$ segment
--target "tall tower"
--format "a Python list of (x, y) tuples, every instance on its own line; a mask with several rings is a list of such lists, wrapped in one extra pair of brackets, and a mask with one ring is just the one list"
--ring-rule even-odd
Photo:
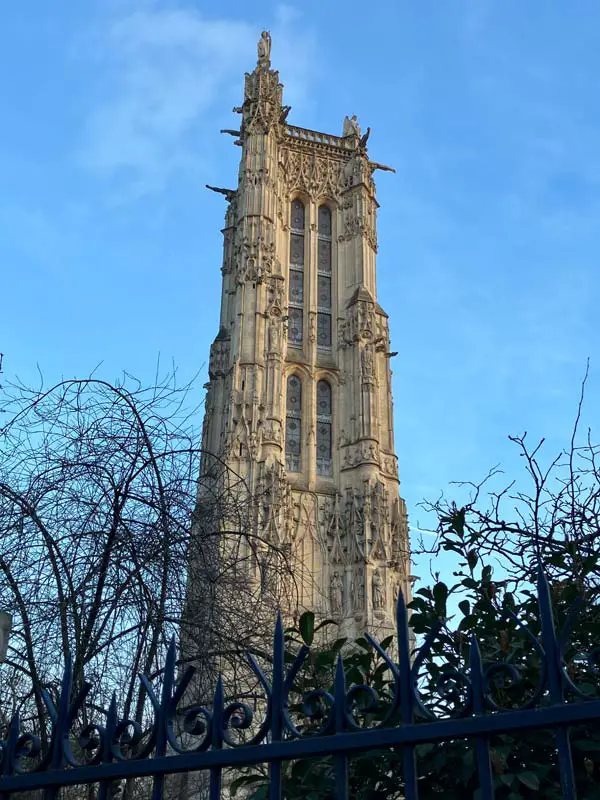
[(369, 159), (367, 152), (368, 131), (362, 136), (355, 117), (345, 119), (341, 137), (292, 126), (286, 120), (291, 107), (282, 105), (282, 86), (270, 63), (271, 37), (262, 32), (255, 69), (246, 78), (239, 130), (231, 131), (242, 150), (237, 189), (215, 189), (226, 196), (220, 329), (211, 347), (202, 449), (218, 456), (234, 473), (243, 477), (252, 495), (258, 497), (255, 522), (262, 537), (290, 553), (297, 605), (339, 620), (345, 635), (392, 628), (398, 586), (409, 594), (410, 558), (405, 503), (399, 496), (397, 460), (394, 448), (388, 316), (376, 300), (376, 202), (373, 172), (385, 168)]

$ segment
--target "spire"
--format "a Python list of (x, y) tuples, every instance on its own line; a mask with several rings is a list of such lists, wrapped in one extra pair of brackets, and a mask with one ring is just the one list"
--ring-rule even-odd
[(252, 73), (246, 73), (245, 85), (244, 102), (242, 106), (233, 110), (242, 114), (242, 132), (246, 134), (258, 133), (263, 134), (284, 121), (290, 107), (282, 107), (282, 86), (279, 82), (279, 73), (271, 68), (271, 37), (268, 31), (263, 31), (257, 45), (257, 64)]

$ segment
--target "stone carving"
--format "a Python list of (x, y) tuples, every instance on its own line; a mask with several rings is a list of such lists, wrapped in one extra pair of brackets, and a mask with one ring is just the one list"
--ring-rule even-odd
[(368, 527), (371, 521), (372, 517), (371, 493), (370, 491), (369, 482), (365, 480), (364, 484), (363, 499), (363, 518), (367, 527)]
[(260, 283), (265, 278), (270, 276), (276, 263), (275, 252), (275, 245), (273, 241), (267, 241), (263, 234), (253, 235), (244, 235), (234, 248), (234, 261), (237, 265), (236, 278), (238, 285), (249, 281)]
[(270, 68), (270, 57), (272, 42), (269, 32), (263, 31), (257, 46), (258, 58), (257, 65), (266, 69)]
[(373, 370), (374, 366), (373, 359), (373, 353), (371, 347), (367, 344), (363, 349), (361, 353), (361, 367), (363, 380), (364, 378), (371, 379), (373, 376)]
[(341, 564), (345, 563), (345, 554), (341, 539), (342, 518), (340, 512), (340, 506), (339, 502), (340, 496), (337, 492), (329, 515), (329, 522), (324, 521), (323, 524), (327, 531), (327, 538), (330, 543), (330, 563), (335, 564)]
[(397, 460), (395, 456), (391, 456), (382, 459), (382, 469), (389, 475), (393, 477), (397, 477), (398, 473)]
[(237, 194), (236, 190), (232, 190), (224, 188), (219, 187), (215, 187), (207, 184), (205, 187), (214, 192), (224, 195), (226, 199), (229, 203), (233, 201)]
[(268, 311), (270, 314), (277, 313), (281, 314), (284, 306), (284, 280), (283, 276), (277, 275), (272, 275), (269, 279), (267, 304), (268, 302)]
[(280, 355), (282, 351), (282, 335), (283, 335), (281, 318), (274, 314), (269, 321), (268, 330), (268, 351), (270, 355)]
[(376, 567), (372, 577), (372, 598), (373, 608), (376, 610), (380, 610), (384, 609), (385, 603), (385, 588), (382, 574), (380, 569)]
[(378, 249), (377, 236), (373, 225), (363, 215), (358, 215), (345, 219), (343, 232), (338, 235), (338, 242), (348, 241), (358, 236), (363, 236), (376, 253)]
[(229, 371), (229, 357), (230, 337), (226, 330), (222, 328), (211, 346), (209, 364), (209, 376), (210, 380), (224, 376)]
[[(226, 226), (224, 233), (224, 241), (223, 258), (221, 270), (222, 275), (230, 274), (233, 268), (231, 255), (232, 255), (231, 243), (232, 241), (232, 229)], [(229, 210), (231, 207), (228, 207), (228, 212)]]
[(342, 169), (340, 179), (345, 190), (365, 184), (372, 192), (374, 189), (374, 183), (372, 179), (372, 174), (369, 167), (367, 158), (358, 150), (355, 150), (349, 160), (345, 162)]
[(365, 300), (359, 299), (348, 308), (344, 330), (345, 342), (349, 344), (363, 340), (365, 341), (372, 340), (376, 331), (376, 324), (375, 305), (372, 300)]
[(269, 168), (256, 168), (258, 169), (247, 168), (245, 171), (245, 179), (246, 185), (255, 186), (269, 186), (270, 184)]
[(350, 119), (347, 115), (344, 119), (343, 128), (343, 137), (349, 136), (353, 136), (360, 137), (361, 133), (356, 114), (351, 117)]
[(361, 137), (359, 141), (358, 148), (361, 152), (365, 152), (367, 143), (371, 132), (371, 128), (367, 127), (365, 134)]
[(364, 567), (360, 565), (352, 569), (351, 580), (351, 588), (350, 597), (353, 612), (363, 612), (365, 604), (364, 575)]
[(316, 312), (309, 312), (309, 334), (308, 338), (311, 343), (316, 341)]
[(282, 444), (281, 424), (279, 420), (270, 419), (266, 424), (264, 428), (263, 440), (266, 442), (274, 443), (278, 445)]
[(369, 167), (372, 173), (378, 170), (383, 171), (390, 172), (395, 174), (396, 172), (395, 168), (377, 163), (378, 162), (369, 161)]
[(342, 465), (342, 469), (349, 469), (365, 463), (379, 463), (379, 452), (378, 443), (371, 441), (362, 441), (357, 443), (349, 445), (346, 448)]
[(279, 81), (278, 73), (269, 69), (270, 63), (267, 53), (270, 46), (270, 38), (261, 38), (262, 48), (264, 54), (257, 68), (253, 72), (246, 75), (244, 104), (241, 108), (243, 115), (243, 133), (249, 135), (265, 133), (278, 126), (282, 110), (282, 87)]
[(323, 156), (301, 150), (290, 150), (286, 148), (282, 154), (282, 165), (286, 180), (287, 187), (292, 190), (297, 189), (304, 191), (314, 198), (321, 196), (337, 197), (340, 189), (340, 177), (341, 161), (335, 158)]
[(341, 614), (343, 611), (343, 580), (341, 576), (338, 572), (335, 572), (332, 579), (330, 590), (331, 609), (334, 614)]

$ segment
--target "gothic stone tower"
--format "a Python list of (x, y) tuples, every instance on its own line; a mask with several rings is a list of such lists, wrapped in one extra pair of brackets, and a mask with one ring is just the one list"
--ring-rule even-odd
[(246, 77), (239, 131), (224, 131), (236, 135), (241, 155), (237, 190), (217, 189), (228, 201), (225, 226), (220, 329), (211, 348), (203, 437), (204, 450), (218, 455), (260, 498), (256, 522), (262, 536), (290, 553), (298, 606), (339, 620), (345, 635), (392, 628), (394, 604), (399, 585), (409, 595), (410, 559), (405, 503), (399, 496), (397, 461), (394, 449), (388, 317), (376, 300), (376, 208), (374, 170), (387, 168), (369, 160), (366, 147), (369, 131), (362, 136), (355, 117), (345, 120), (342, 137), (294, 127), (286, 122), (290, 107), (282, 105), (282, 86), (270, 63), (271, 36), (264, 31), (259, 42), (257, 67)]

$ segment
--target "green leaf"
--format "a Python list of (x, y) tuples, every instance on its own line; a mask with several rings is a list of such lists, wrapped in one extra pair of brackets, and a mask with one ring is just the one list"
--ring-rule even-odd
[(254, 792), (250, 795), (249, 800), (267, 800), (269, 787), (265, 784), (265, 785), (261, 786)]
[(315, 617), (314, 613), (310, 611), (306, 611), (300, 617), (298, 626), (304, 643), (309, 646), (312, 644), (314, 637), (314, 621)]
[(332, 644), (331, 649), (332, 652), (337, 654), (341, 650), (348, 640), (346, 636), (338, 639)]
[(256, 775), (245, 775), (233, 780), (230, 786), (230, 792), (232, 797), (234, 797), (239, 789), (243, 787), (247, 787), (258, 783), (266, 785), (267, 781), (266, 776)]
[(509, 788), (512, 784), (514, 779), (514, 775), (510, 773), (503, 773), (498, 776), (498, 780), (503, 784)]
[(314, 633), (327, 626), (332, 625), (336, 625), (340, 624), (335, 620), (331, 619), (327, 619), (322, 621), (314, 628)]
[(572, 747), (575, 749), (588, 752), (593, 751), (600, 750), (600, 741), (596, 740), (583, 739), (581, 740), (576, 740), (572, 742)]
[(467, 554), (467, 558), (468, 564), (471, 570), (473, 570), (477, 564), (478, 558), (477, 552), (474, 550), (470, 550)]
[(466, 516), (465, 508), (460, 508), (462, 509), (457, 509), (451, 518), (451, 526), (453, 531), (462, 539), (464, 535), (465, 515)]
[(417, 590), (416, 594), (424, 597), (429, 600), (433, 599), (432, 591), (428, 588), (423, 588), (418, 590)]
[(435, 603), (436, 611), (441, 614), (445, 614), (446, 602), (448, 595), (448, 588), (446, 584), (442, 582), (438, 582), (433, 588), (433, 595)]
[(523, 771), (517, 775), (519, 781), (529, 788), (533, 790), (538, 790), (540, 785), (538, 776), (534, 772), (530, 771)]
[(459, 602), (458, 606), (459, 608), (466, 617), (470, 614), (470, 604), (468, 600), (464, 600), (460, 602)]

